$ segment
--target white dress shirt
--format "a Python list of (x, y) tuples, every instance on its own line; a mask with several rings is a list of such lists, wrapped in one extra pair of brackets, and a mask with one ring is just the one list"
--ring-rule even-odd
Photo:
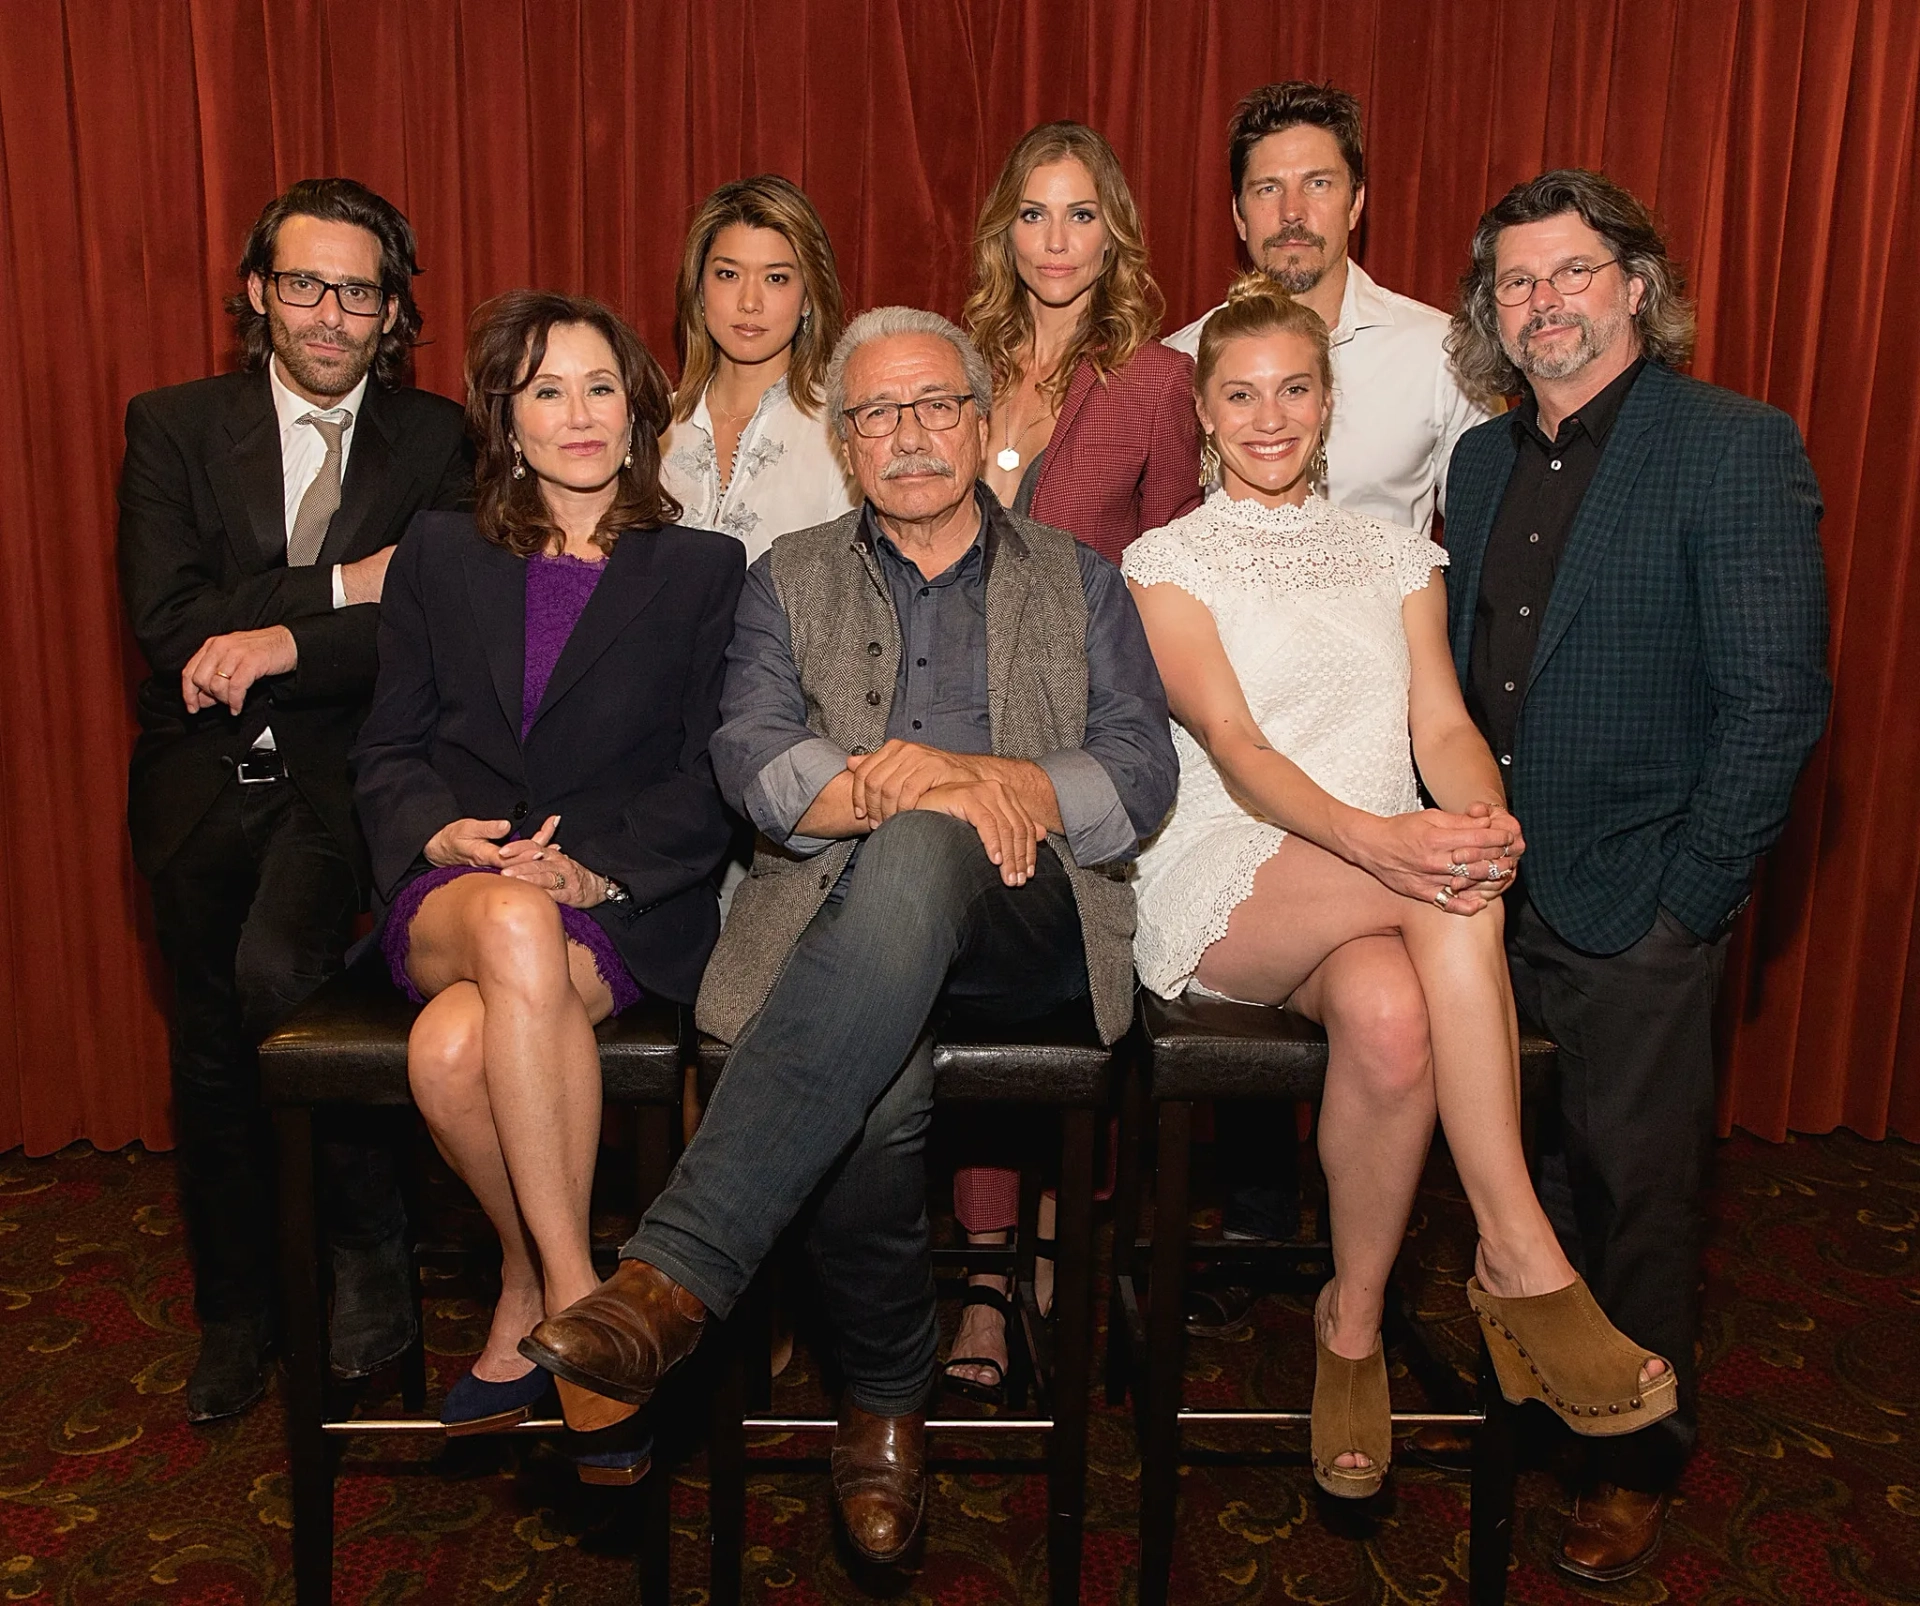
[[(1444, 513), (1445, 481), (1452, 451), (1460, 435), (1492, 415), (1461, 389), (1443, 346), (1450, 322), (1446, 313), (1377, 285), (1358, 264), (1349, 260), (1339, 322), (1331, 332), (1331, 362), (1335, 387), (1333, 418), (1327, 441), (1328, 499), (1336, 505), (1429, 535), (1436, 507)], [(1167, 346), (1197, 356), (1201, 330), (1210, 312), (1165, 339)]]
[[(324, 462), (327, 447), (321, 432), (302, 421), (313, 415), (333, 422), (343, 409), (352, 415), (341, 437), (340, 474), (343, 482), (368, 382), (368, 375), (332, 409), (320, 409), (291, 390), (280, 377), (277, 357), (267, 364), (280, 437), (284, 496), (284, 530), (289, 542), (301, 502)], [(335, 609), (348, 606), (340, 564), (332, 567), (332, 601)]]
[(824, 417), (809, 417), (792, 400), (784, 377), (768, 387), (739, 438), (730, 480), (722, 493), (711, 415), (704, 393), (687, 420), (674, 423), (662, 439), (662, 482), (683, 506), (682, 524), (731, 534), (743, 543), (749, 565), (762, 555), (779, 535), (825, 523), (851, 510), (859, 502)]

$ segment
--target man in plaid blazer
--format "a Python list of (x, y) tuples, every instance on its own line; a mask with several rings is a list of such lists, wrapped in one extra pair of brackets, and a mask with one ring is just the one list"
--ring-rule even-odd
[(1595, 173), (1561, 170), (1516, 187), (1481, 218), (1450, 344), (1467, 379), (1522, 394), (1517, 409), (1462, 436), (1447, 481), (1451, 645), (1470, 708), (1503, 768), (1527, 849), (1506, 921), (1517, 1001), (1561, 1044), (1560, 1116), (1543, 1136), (1539, 1191), (1571, 1257), (1616, 1325), (1676, 1365), (1682, 1409), (1647, 1433), (1602, 1441), (1562, 1539), (1561, 1566), (1587, 1580), (1625, 1578), (1652, 1556), (1670, 1492), (1696, 1433), (1694, 1345), (1714, 1101), (1711, 1019), (1730, 924), (1747, 902), (1756, 860), (1780, 834), (1798, 771), (1823, 728), (1829, 699), (1819, 491), (1794, 422), (1780, 411), (1678, 373), (1691, 348), (1693, 318), (1652, 217), (1631, 195)]

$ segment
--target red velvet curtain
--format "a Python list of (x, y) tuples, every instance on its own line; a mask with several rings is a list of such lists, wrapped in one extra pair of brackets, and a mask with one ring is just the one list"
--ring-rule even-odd
[(1833, 723), (1735, 944), (1725, 1001), (1725, 1118), (1769, 1136), (1836, 1126), (1920, 1136), (1920, 946), (1912, 942), (1920, 871), (1920, 706), (1901, 670), (1920, 657), (1920, 323), (1910, 314), (1920, 246), (1920, 6), (1900, 0), (738, 0), (49, 0), (7, 7), (0, 56), (0, 497), (0, 675), (9, 707), (0, 724), (0, 1148), (169, 1141), (161, 977), (121, 821), (137, 656), (121, 622), (111, 560), (122, 407), (135, 391), (204, 374), (232, 359), (221, 302), (247, 225), (268, 196), (301, 175), (350, 172), (403, 206), (423, 242), (421, 383), (456, 394), (464, 313), (487, 294), (522, 283), (585, 290), (622, 307), (657, 352), (670, 352), (672, 280), (690, 208), (719, 181), (775, 168), (809, 189), (836, 239), (851, 307), (898, 300), (956, 312), (964, 294), (971, 218), (1006, 148), (1033, 122), (1071, 115), (1106, 131), (1131, 174), (1174, 325), (1212, 303), (1235, 265), (1222, 151), (1229, 108), (1248, 86), (1291, 75), (1333, 80), (1360, 93), (1368, 110), (1372, 181), (1358, 255), (1386, 285), (1448, 305), (1475, 216), (1510, 184), (1552, 164), (1602, 166), (1661, 210), (1702, 304), (1698, 374), (1785, 407), (1803, 424), (1825, 494), (1837, 690)]

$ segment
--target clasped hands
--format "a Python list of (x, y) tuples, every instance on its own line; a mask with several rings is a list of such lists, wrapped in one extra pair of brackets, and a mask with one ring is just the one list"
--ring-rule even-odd
[(1463, 815), (1434, 808), (1397, 816), (1367, 816), (1353, 844), (1355, 861), (1390, 889), (1418, 901), (1433, 903), (1453, 914), (1472, 915), (1484, 909), (1512, 885), (1517, 862), (1526, 849), (1519, 822), (1505, 807), (1476, 801)]
[(896, 739), (887, 741), (872, 753), (850, 755), (846, 765), (852, 777), (851, 809), (857, 826), (869, 832), (899, 813), (917, 810), (940, 812), (965, 821), (975, 829), (989, 860), (999, 868), (1005, 885), (1021, 886), (1034, 874), (1038, 848), (1048, 830), (997, 771), (1003, 761), (988, 756), (963, 755)]
[(531, 837), (499, 842), (511, 829), (510, 821), (463, 818), (447, 824), (429, 840), (423, 853), (434, 866), (464, 865), (494, 870), (546, 892), (557, 904), (585, 909), (604, 901), (608, 889), (605, 878), (569, 857), (552, 839), (562, 817), (553, 814)]

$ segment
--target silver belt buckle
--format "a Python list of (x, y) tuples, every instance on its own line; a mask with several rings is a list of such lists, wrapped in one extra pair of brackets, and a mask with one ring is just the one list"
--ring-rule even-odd
[(286, 773), (283, 761), (276, 752), (251, 752), (236, 763), (236, 775), (241, 785), (258, 785), (271, 784), (285, 778)]

